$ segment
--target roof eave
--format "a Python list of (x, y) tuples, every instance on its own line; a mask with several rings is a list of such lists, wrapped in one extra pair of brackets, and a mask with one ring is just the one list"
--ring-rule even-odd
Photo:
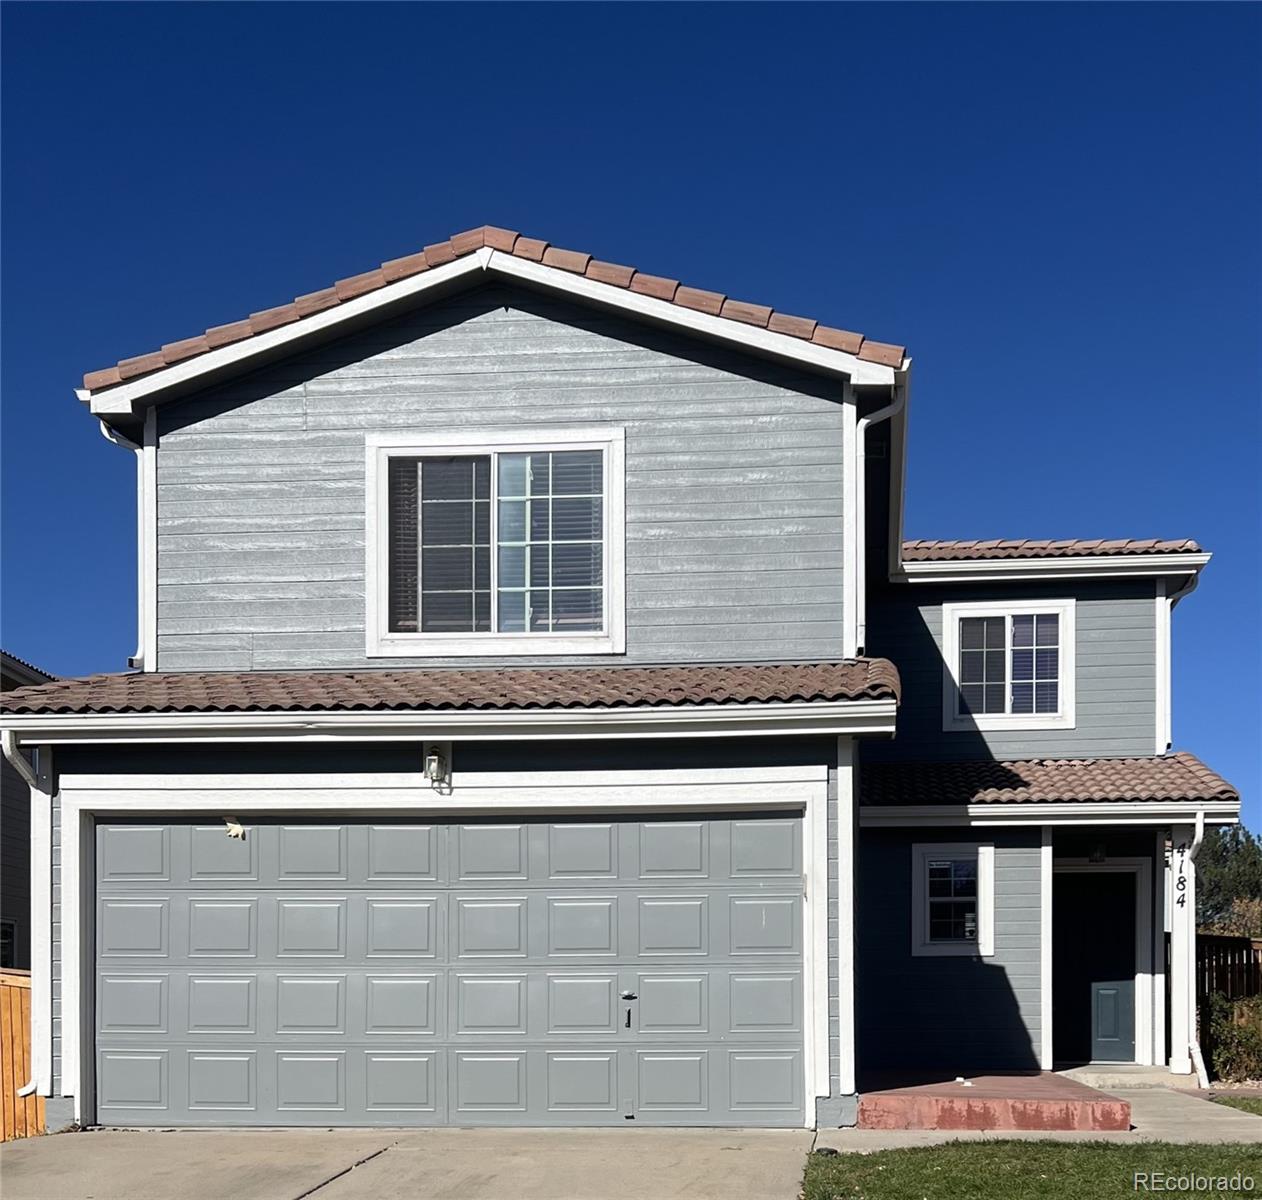
[(861, 805), (860, 824), (867, 827), (975, 826), (1047, 825), (1051, 826), (1102, 825), (1167, 826), (1173, 824), (1193, 824), (1200, 814), (1207, 824), (1226, 825), (1239, 823), (1241, 804), (1240, 799), (1156, 800), (1045, 801), (1030, 800), (952, 805)]
[(1213, 556), (1207, 552), (1107, 555), (1088, 555), (1036, 558), (965, 559), (934, 561), (901, 561), (891, 573), (891, 581), (896, 583), (953, 582), (963, 583), (1101, 577), (1148, 576), (1197, 576)]
[(356, 327), (389, 317), (393, 311), (418, 300), (433, 300), (491, 275), (531, 287), (563, 293), (580, 302), (617, 309), (652, 323), (684, 329), (697, 336), (735, 346), (758, 355), (795, 362), (821, 372), (849, 379), (855, 386), (893, 387), (896, 373), (910, 365), (907, 358), (898, 369), (805, 340), (579, 276), (562, 269), (485, 247), (454, 261), (399, 280), (296, 321), (227, 344), (116, 385), (96, 390), (78, 388), (75, 393), (95, 415), (107, 421), (132, 417), (140, 408), (176, 397), (327, 338), (342, 335)]

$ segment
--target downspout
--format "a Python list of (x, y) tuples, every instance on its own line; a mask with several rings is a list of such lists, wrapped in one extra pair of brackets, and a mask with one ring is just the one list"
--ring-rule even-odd
[(869, 427), (894, 417), (905, 408), (909, 386), (909, 369), (896, 371), (892, 403), (859, 419), (856, 428), (856, 493), (859, 510), (855, 524), (856, 545), (856, 653), (862, 657), (866, 648), (866, 612), (867, 608), (866, 585), (866, 433)]
[(147, 601), (144, 573), (144, 466), (143, 445), (134, 442), (106, 424), (103, 419), (99, 422), (102, 435), (113, 444), (136, 452), (137, 506), (137, 605), (138, 616), (137, 645), (135, 654), (128, 659), (128, 666), (141, 670), (145, 669), (144, 656), (144, 635), (146, 624), (146, 607)]
[[(1199, 1041), (1199, 1016), (1196, 1003), (1196, 916), (1194, 909), (1188, 918), (1191, 923), (1192, 937), (1191, 962), (1192, 966), (1189, 982), (1189, 1001), (1193, 1035), (1189, 1048), (1189, 1052), (1201, 1089), (1209, 1088), (1209, 1080)], [(1205, 814), (1203, 809), (1199, 809), (1196, 814), (1193, 838), (1188, 850), (1188, 860), (1192, 865), (1192, 878), (1195, 885), (1195, 861), (1203, 841), (1205, 829)], [(1192, 586), (1184, 590), (1190, 592), (1195, 585), (1195, 575)], [(1195, 886), (1193, 892), (1195, 904)]]

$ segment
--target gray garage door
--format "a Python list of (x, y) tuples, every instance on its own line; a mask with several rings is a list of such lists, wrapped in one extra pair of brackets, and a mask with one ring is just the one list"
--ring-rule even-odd
[(801, 820), (775, 815), (754, 818), (450, 824), (247, 822), (243, 840), (227, 836), (224, 823), (102, 823), (97, 830), (97, 1119), (124, 1125), (800, 1125), (804, 1122)]

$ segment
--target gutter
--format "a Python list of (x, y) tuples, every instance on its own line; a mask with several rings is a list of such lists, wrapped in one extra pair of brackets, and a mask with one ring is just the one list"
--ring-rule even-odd
[[(892, 402), (884, 407), (859, 419), (856, 428), (856, 490), (859, 512), (855, 525), (856, 535), (856, 653), (861, 656), (865, 653), (867, 600), (866, 591), (866, 522), (865, 515), (866, 479), (866, 432), (870, 426), (895, 417), (903, 410), (908, 400), (910, 360), (906, 360), (904, 367), (895, 373)], [(891, 510), (890, 517), (892, 523), (894, 514)]]
[[(101, 434), (113, 444), (136, 453), (137, 538), (137, 589), (138, 613), (137, 646), (135, 653), (128, 658), (128, 667), (144, 670), (144, 636), (147, 598), (145, 585), (143, 548), (145, 544), (144, 463), (144, 447), (109, 426), (104, 419), (99, 419)], [(79, 398), (86, 401), (89, 395), (85, 389), (75, 389)]]

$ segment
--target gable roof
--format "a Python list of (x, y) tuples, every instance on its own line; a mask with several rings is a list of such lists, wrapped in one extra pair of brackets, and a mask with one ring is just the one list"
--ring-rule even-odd
[(1021, 539), (995, 540), (931, 540), (919, 539), (902, 542), (903, 561), (921, 561), (925, 562), (1053, 558), (1115, 555), (1201, 553), (1201, 547), (1192, 539), (1160, 540), (1156, 539), (1084, 540), (1071, 539), (1058, 541)]
[(0, 648), (0, 690), (14, 690), (19, 687), (56, 680), (58, 677)]
[(231, 344), (243, 342), (286, 325), (296, 324), (365, 295), (486, 250), (576, 275), (609, 289), (627, 291), (673, 305), (851, 355), (860, 361), (901, 369), (906, 359), (905, 347), (871, 340), (863, 335), (823, 325), (813, 319), (781, 313), (763, 305), (732, 299), (722, 293), (692, 287), (630, 267), (598, 260), (589, 253), (558, 248), (545, 241), (491, 226), (483, 226), (467, 231), (278, 306), (256, 312), (244, 318), (84, 374), (84, 389), (96, 393), (157, 372)]
[(15, 715), (160, 713), (464, 711), (615, 708), (899, 699), (899, 674), (891, 661), (865, 658), (823, 663), (475, 669), (448, 668), (343, 672), (135, 673), (98, 675), (18, 689), (0, 697), (0, 711)]

